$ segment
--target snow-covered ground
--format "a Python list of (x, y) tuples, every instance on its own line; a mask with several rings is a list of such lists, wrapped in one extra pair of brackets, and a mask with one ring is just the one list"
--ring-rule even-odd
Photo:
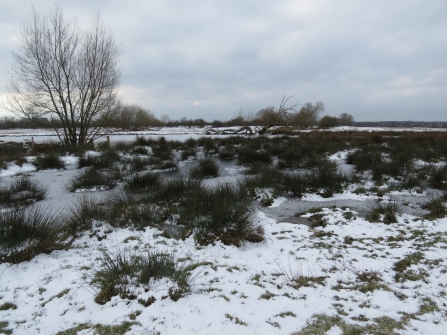
[[(130, 328), (126, 334), (321, 334), (329, 335), (350, 334), (446, 334), (447, 325), (447, 218), (428, 220), (406, 213), (398, 215), (398, 224), (368, 223), (355, 208), (326, 206), (327, 202), (363, 203), (373, 196), (354, 194), (350, 188), (328, 200), (311, 194), (299, 200), (281, 197), (274, 200), (269, 208), (258, 207), (254, 217), (266, 231), (265, 243), (248, 243), (242, 248), (218, 244), (198, 247), (191, 236), (183, 241), (163, 237), (157, 229), (148, 227), (143, 231), (113, 228), (104, 222), (96, 222), (95, 232), (86, 232), (67, 249), (39, 255), (30, 261), (15, 265), (0, 263), (0, 333), (27, 334), (96, 334), (101, 324)], [(158, 281), (149, 292), (134, 290), (140, 299), (155, 297), (155, 302), (146, 308), (136, 300), (121, 299), (118, 295), (102, 306), (94, 302), (99, 287), (90, 284), (103, 248), (113, 252), (120, 250), (144, 254), (149, 250), (173, 251), (177, 258), (204, 264), (196, 269), (190, 293), (176, 301), (167, 298), (168, 283)], [(49, 196), (39, 204), (67, 212), (82, 194), (69, 193), (64, 187), (76, 173), (76, 158), (66, 155), (67, 171), (34, 171), (33, 164), (24, 164), (22, 169), (48, 188)], [(301, 222), (313, 215), (319, 215), (327, 227), (311, 228), (307, 225), (284, 221), (272, 214), (287, 210), (291, 216), (304, 204), (324, 207), (301, 215)], [(7, 184), (21, 167), (12, 165), (1, 173), (1, 184)], [(229, 178), (242, 172), (236, 167), (230, 167)], [(345, 153), (339, 153), (330, 159), (343, 160)], [(122, 334), (111, 329), (108, 334)], [(106, 192), (95, 192), (96, 197)]]
[[(195, 127), (160, 127), (142, 131), (124, 131), (113, 129), (108, 129), (104, 132), (110, 137), (110, 142), (119, 142), (117, 141), (129, 142), (135, 140), (136, 136), (157, 137), (163, 136), (168, 140), (174, 140), (183, 141), (190, 138), (196, 139), (205, 135), (215, 137), (226, 137), (230, 135), (222, 135), (214, 134), (209, 130), (214, 129), (221, 132), (225, 130), (237, 131), (240, 127), (231, 127), (215, 128), (205, 127), (201, 128)], [(48, 129), (7, 129), (5, 130), (0, 130), (0, 141), (9, 142), (20, 142), (31, 141), (32, 136), (35, 142), (58, 141), (55, 131)], [(415, 127), (410, 128), (402, 127), (353, 127), (343, 126), (327, 129), (297, 130), (297, 133), (301, 132), (320, 131), (324, 132), (333, 131), (355, 131), (378, 132), (386, 131), (399, 132), (440, 132), (447, 131), (447, 128), (437, 128)]]

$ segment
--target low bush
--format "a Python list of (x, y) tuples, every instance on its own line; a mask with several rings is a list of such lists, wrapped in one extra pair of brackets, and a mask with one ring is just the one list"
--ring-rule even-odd
[(76, 176), (73, 178), (67, 188), (71, 192), (79, 191), (83, 190), (90, 191), (97, 191), (108, 190), (112, 188), (116, 185), (118, 177), (115, 173), (108, 173), (99, 171), (93, 168), (89, 168), (82, 171)]
[(0, 206), (9, 207), (28, 205), (37, 201), (43, 200), (47, 194), (47, 189), (43, 187), (36, 182), (32, 180), (27, 176), (19, 176), (7, 187), (0, 188)]
[(253, 209), (251, 205), (251, 201), (244, 189), (228, 184), (223, 184), (210, 188), (201, 187), (196, 189), (182, 205), (182, 211), (179, 220), (180, 223), (189, 228), (193, 229), (196, 242), (200, 245), (206, 245), (214, 242), (218, 240), (227, 245), (242, 246), (246, 241), (253, 242), (260, 242), (264, 240), (264, 232), (262, 227), (256, 225), (253, 219)]
[(59, 155), (58, 154), (53, 152), (49, 152), (48, 154), (42, 155), (37, 156), (33, 163), (36, 166), (37, 170), (47, 170), (54, 169), (61, 170), (65, 169), (65, 163), (61, 160)]
[(64, 241), (66, 236), (59, 218), (53, 215), (49, 211), (36, 207), (29, 209), (22, 208), (10, 211), (4, 211), (0, 212), (0, 263), (7, 262), (15, 264), (32, 259), (37, 255), (41, 253), (48, 253), (65, 247)]
[[(120, 296), (120, 299), (137, 300), (139, 292), (143, 291), (147, 292), (155, 288), (159, 284), (161, 280), (168, 280), (171, 285), (169, 292), (171, 299), (175, 301), (189, 291), (194, 278), (193, 271), (199, 266), (195, 264), (189, 264), (179, 261), (173, 253), (168, 251), (155, 250), (151, 250), (146, 254), (140, 254), (127, 250), (122, 250), (118, 249), (113, 253), (104, 249), (99, 259), (100, 266), (96, 270), (90, 285), (98, 288), (99, 290), (95, 297), (95, 302), (99, 304), (104, 304), (111, 300), (112, 296)], [(145, 302), (144, 298), (137, 301)], [(155, 298), (150, 298), (154, 302)]]
[(190, 177), (195, 178), (204, 178), (217, 177), (219, 174), (219, 167), (217, 163), (211, 158), (200, 159), (198, 166), (192, 168), (189, 172)]

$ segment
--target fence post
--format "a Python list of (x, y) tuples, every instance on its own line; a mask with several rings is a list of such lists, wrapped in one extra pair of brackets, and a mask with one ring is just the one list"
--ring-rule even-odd
[(31, 146), (33, 150), (35, 146), (35, 145), (33, 136), (32, 138), (31, 136)]
[(107, 149), (110, 149), (110, 136), (107, 136)]

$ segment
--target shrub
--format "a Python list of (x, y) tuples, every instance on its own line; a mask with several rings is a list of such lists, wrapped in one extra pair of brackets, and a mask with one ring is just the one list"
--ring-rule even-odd
[(43, 200), (47, 194), (47, 188), (43, 187), (36, 182), (31, 180), (28, 176), (19, 176), (8, 186), (10, 187), (0, 188), (0, 206), (4, 206), (6, 207), (27, 205), (37, 201)]
[(69, 192), (73, 192), (82, 190), (93, 191), (97, 191), (108, 190), (112, 188), (116, 185), (117, 177), (116, 175), (104, 173), (93, 168), (89, 168), (82, 171), (73, 179), (71, 181), (68, 187)]
[(150, 173), (138, 174), (133, 175), (125, 181), (124, 187), (127, 192), (139, 192), (151, 190), (155, 192), (155, 188), (159, 187), (161, 183), (160, 177), (161, 176), (157, 173), (148, 172)]
[(50, 152), (46, 154), (45, 155), (36, 157), (36, 158), (33, 163), (36, 166), (37, 170), (44, 170), (55, 169), (60, 170), (65, 169), (65, 163), (61, 160), (59, 155), (53, 152)]
[(122, 250), (118, 249), (113, 253), (103, 250), (99, 260), (100, 265), (96, 270), (91, 285), (98, 287), (99, 291), (94, 300), (99, 304), (104, 304), (112, 299), (112, 297), (118, 295), (123, 299), (136, 300), (138, 297), (136, 287), (148, 291), (154, 288), (160, 280), (167, 279), (171, 282), (170, 295), (176, 300), (190, 290), (190, 286), (194, 279), (192, 272), (196, 269), (197, 265), (180, 262), (172, 252), (156, 250), (151, 250), (146, 254), (138, 254), (129, 250)]
[(195, 233), (194, 237), (197, 243), (201, 245), (206, 245), (215, 241), (219, 240), (228, 245), (242, 246), (246, 241), (253, 242), (260, 242), (264, 240), (264, 233), (261, 227), (256, 225), (253, 220), (253, 209), (251, 206), (251, 201), (244, 190), (233, 185), (225, 184), (210, 188), (200, 187), (194, 191), (183, 205), (184, 206), (180, 216), (179, 222), (193, 229)]
[(209, 158), (204, 158), (206, 159), (199, 160), (199, 165), (191, 169), (189, 172), (190, 177), (194, 178), (198, 178), (217, 177), (219, 174), (219, 167), (218, 165), (213, 159)]
[(54, 250), (58, 250), (64, 248), (64, 234), (62, 226), (58, 217), (53, 216), (49, 211), (37, 207), (30, 209), (18, 209), (11, 211), (6, 211), (0, 212), (0, 263), (7, 262), (16, 264), (25, 261), (29, 260), (41, 253), (49, 253)]

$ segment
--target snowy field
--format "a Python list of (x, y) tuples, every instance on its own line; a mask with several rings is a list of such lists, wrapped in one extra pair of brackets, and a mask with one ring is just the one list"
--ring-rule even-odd
[[(183, 141), (190, 138), (196, 139), (202, 136), (213, 133), (209, 131), (213, 129), (221, 132), (225, 130), (236, 131), (241, 127), (235, 127), (213, 128), (207, 127), (201, 128), (189, 127), (161, 127), (149, 130), (141, 131), (124, 131), (113, 129), (107, 129), (106, 134), (110, 136), (110, 142), (116, 142), (120, 141), (127, 142), (134, 141), (137, 136), (143, 136), (156, 138), (163, 135), (167, 140), (174, 140)], [(56, 134), (52, 129), (9, 129), (7, 130), (0, 130), (0, 141), (9, 142), (22, 142), (31, 141), (31, 136), (36, 143), (51, 141), (58, 141)], [(446, 132), (447, 128), (434, 128), (416, 127), (412, 128), (382, 127), (356, 127), (342, 126), (329, 129), (317, 129), (312, 131), (332, 132), (345, 131), (387, 132)], [(229, 136), (213, 134), (208, 136), (219, 138)], [(298, 132), (308, 132), (312, 130), (296, 131)]]
[[(306, 194), (300, 199), (289, 197), (276, 197), (269, 207), (262, 207), (255, 201), (254, 220), (264, 228), (266, 239), (261, 243), (247, 242), (240, 248), (217, 242), (213, 245), (198, 246), (191, 235), (183, 240), (164, 237), (158, 229), (148, 227), (143, 230), (111, 227), (107, 222), (96, 222), (92, 230), (83, 232), (67, 249), (38, 255), (34, 259), (16, 264), (0, 263), (0, 334), (287, 334), (351, 335), (356, 334), (447, 334), (447, 218), (425, 219), (422, 211), (410, 210), (430, 197), (427, 191), (417, 194), (403, 191), (394, 195), (406, 201), (404, 210), (397, 217), (397, 224), (369, 223), (363, 212), (368, 202), (378, 198), (373, 195), (354, 193), (355, 187), (351, 187), (327, 199), (315, 194)], [(145, 254), (152, 249), (174, 254), (180, 264), (199, 264), (191, 275), (191, 291), (176, 301), (169, 296), (168, 291), (174, 283), (165, 279), (152, 281), (148, 290), (134, 284), (129, 290), (137, 299), (125, 299), (115, 296), (103, 305), (94, 302), (100, 288), (91, 283), (104, 249), (112, 253)], [(66, 171), (36, 171), (31, 159), (21, 167), (11, 164), (1, 172), (1, 186), (9, 185), (17, 172), (26, 172), (36, 181), (48, 187), (48, 197), (38, 205), (67, 214), (83, 193), (70, 193), (65, 187), (78, 172), (76, 156), (65, 156)], [(25, 135), (2, 131), (0, 139), (18, 141), (27, 136), (48, 140), (50, 133), (35, 131)], [(163, 130), (145, 135), (189, 137), (203, 135), (202, 129), (186, 130), (179, 129), (176, 135)], [(219, 183), (241, 175), (243, 168), (229, 166), (226, 177), (205, 180), (207, 184)], [(342, 166), (346, 153), (342, 152), (330, 157)], [(323, 225), (311, 228), (308, 218), (322, 220)], [(134, 139), (135, 133), (116, 134), (117, 141), (128, 136)], [(112, 191), (87, 193), (99, 198)], [(303, 208), (307, 209), (292, 220), (283, 219), (292, 216)], [(153, 298), (146, 308), (142, 302)]]

